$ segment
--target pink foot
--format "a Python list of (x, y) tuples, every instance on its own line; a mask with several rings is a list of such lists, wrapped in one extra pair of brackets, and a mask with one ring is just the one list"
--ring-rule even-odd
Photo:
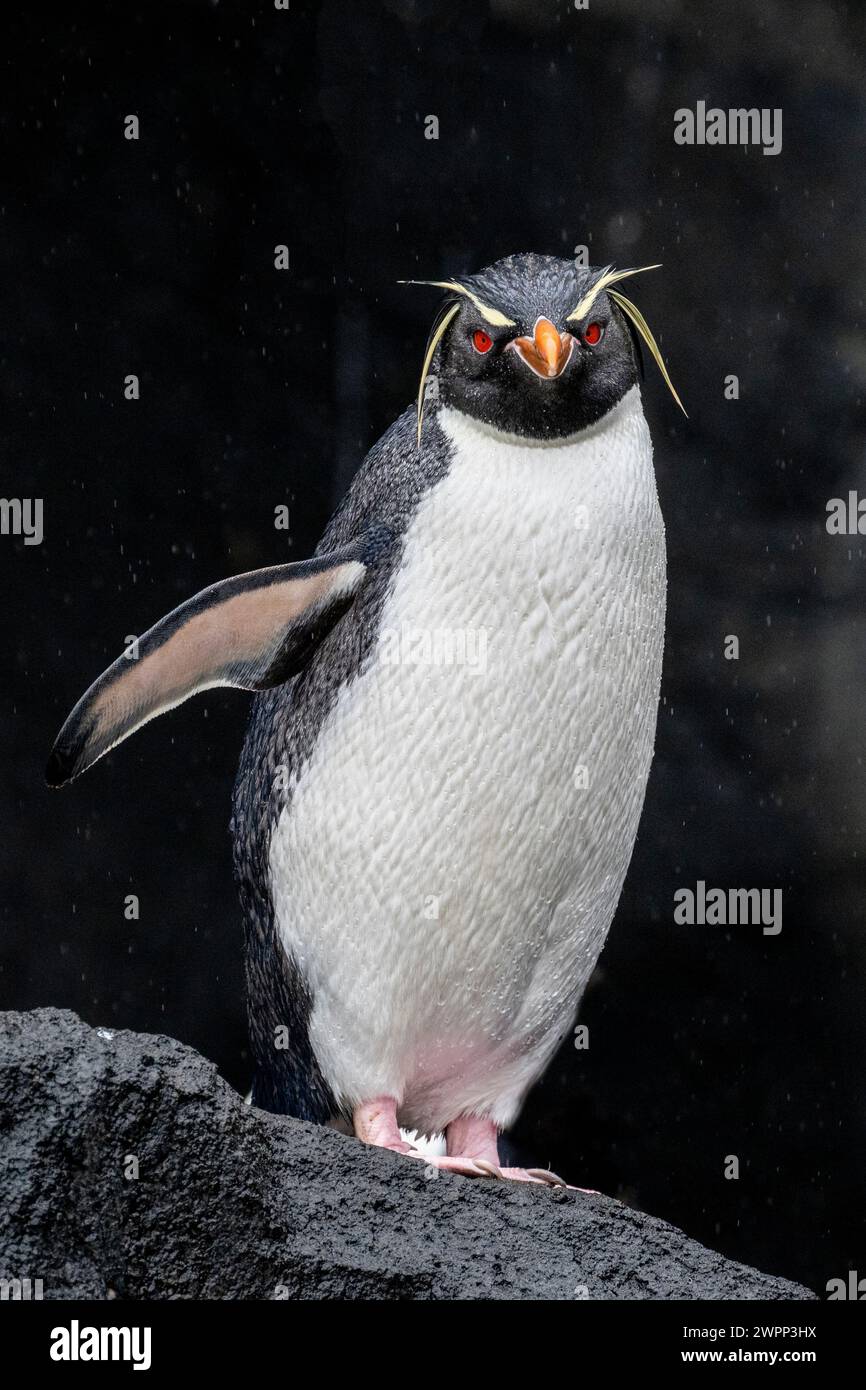
[(401, 1137), (396, 1115), (396, 1101), (390, 1097), (380, 1097), (356, 1107), (353, 1116), (355, 1134), (362, 1142), (421, 1160), (434, 1168), (473, 1177), (480, 1177), (488, 1175), (471, 1158), (462, 1156), (434, 1156), (420, 1153)]
[(487, 1171), (487, 1166), (481, 1161), (477, 1161), (465, 1156), (450, 1156), (432, 1155), (412, 1150), (408, 1156), (420, 1159), (428, 1165), (441, 1171), (451, 1172), (470, 1177), (479, 1178), (494, 1176), (499, 1174)]
[(436, 1156), (420, 1153), (401, 1137), (397, 1119), (397, 1104), (393, 1097), (383, 1096), (357, 1106), (353, 1114), (354, 1130), (357, 1137), (363, 1142), (421, 1160), (430, 1167), (471, 1177), (486, 1177), (544, 1185), (595, 1195), (600, 1195), (590, 1189), (572, 1187), (556, 1174), (544, 1169), (501, 1168), (499, 1164), (497, 1128), (491, 1120), (473, 1116), (462, 1116), (449, 1125), (446, 1132), (447, 1156)]
[(537, 1168), (500, 1167), (498, 1149), (498, 1129), (491, 1120), (475, 1116), (462, 1116), (449, 1125), (446, 1133), (448, 1154), (456, 1153), (469, 1158), (488, 1175), (506, 1180), (526, 1182), (587, 1193), (593, 1190), (572, 1187), (556, 1174), (548, 1170)]
[(392, 1097), (383, 1096), (362, 1104), (356, 1107), (353, 1113), (353, 1123), (355, 1135), (364, 1143), (405, 1154), (413, 1152), (411, 1146), (401, 1137), (396, 1117), (396, 1102)]

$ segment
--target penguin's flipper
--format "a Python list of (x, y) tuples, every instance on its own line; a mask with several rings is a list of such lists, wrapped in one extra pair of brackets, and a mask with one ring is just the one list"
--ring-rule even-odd
[(49, 786), (59, 786), (77, 776), (148, 721), (178, 705), (196, 693), (223, 685), (249, 691), (263, 690), (282, 683), (302, 669), (317, 646), (349, 608), (384, 542), (383, 528), (372, 528), (355, 544), (305, 562), (260, 569), (216, 583), (172, 611), (152, 627), (95, 681), (75, 706), (57, 736), (45, 775)]

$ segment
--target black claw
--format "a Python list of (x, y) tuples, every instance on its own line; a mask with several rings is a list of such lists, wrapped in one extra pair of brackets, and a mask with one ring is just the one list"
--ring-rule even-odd
[(555, 1187), (567, 1188), (568, 1184), (557, 1174), (551, 1171), (537, 1168), (526, 1169), (529, 1176), (536, 1178), (549, 1184)]

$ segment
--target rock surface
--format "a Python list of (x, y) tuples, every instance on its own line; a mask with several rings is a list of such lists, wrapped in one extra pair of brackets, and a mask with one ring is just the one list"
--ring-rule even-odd
[(710, 1252), (671, 1226), (610, 1199), (441, 1174), (426, 1165), (363, 1147), (344, 1135), (250, 1109), (198, 1053), (170, 1038), (91, 1028), (66, 1010), (0, 1014), (0, 1278), (42, 1279), (45, 1298), (128, 1298), (477, 1299), (803, 1299), (813, 1296), (801, 1286), (762, 1274)]

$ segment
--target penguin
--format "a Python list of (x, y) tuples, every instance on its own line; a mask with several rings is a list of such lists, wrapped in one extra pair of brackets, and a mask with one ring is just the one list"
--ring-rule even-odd
[[(653, 753), (663, 653), (666, 589), (665, 537), (640, 386), (644, 343), (682, 408), (646, 319), (616, 285), (640, 270), (579, 266), (567, 260), (527, 252), (460, 279), (423, 282), (444, 292), (426, 347), (417, 399), (370, 449), (311, 560), (242, 574), (213, 585), (161, 619), (140, 640), (135, 660), (123, 653), (80, 699), (58, 734), (46, 772), (52, 787), (70, 781), (146, 722), (200, 691), (226, 685), (255, 693), (232, 801), (234, 863), (243, 913), (254, 1104), (275, 1113), (342, 1128), (358, 1139), (466, 1176), (562, 1182), (545, 1170), (502, 1166), (498, 1142), (573, 1024), (613, 918), (635, 841)], [(413, 1135), (444, 1136), (444, 1152), (427, 1152)]]

